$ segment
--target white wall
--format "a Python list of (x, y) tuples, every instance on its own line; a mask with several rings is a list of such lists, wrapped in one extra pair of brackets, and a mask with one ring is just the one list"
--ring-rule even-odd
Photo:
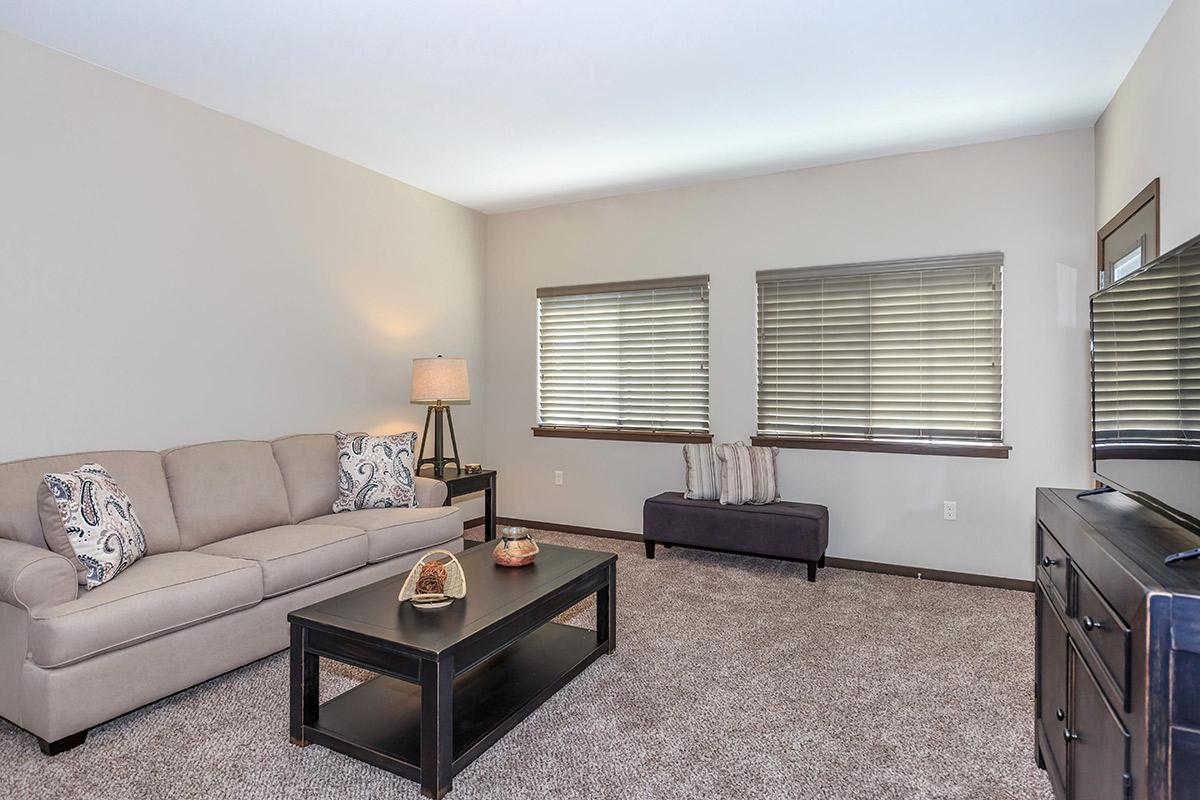
[[(529, 428), (536, 423), (536, 287), (702, 273), (711, 274), (711, 421), (717, 441), (745, 438), (755, 432), (755, 270), (997, 250), (1005, 252), (1005, 420), (1012, 458), (1002, 460), (786, 449), (779, 458), (784, 498), (819, 502), (831, 507), (830, 555), (1026, 579), (1032, 578), (1035, 486), (1084, 486), (1089, 476), (1086, 304), (1094, 264), (1093, 131), (1084, 130), (517, 212), (488, 218), (487, 355), (487, 450), (489, 462), (500, 469), (500, 514), (640, 533), (642, 500), (658, 492), (682, 488), (682, 463), (679, 445), (534, 438)], [(958, 522), (941, 520), (942, 499), (958, 501)], [(554, 469), (565, 471), (565, 486), (553, 486)]]
[(1155, 177), (1160, 177), (1160, 252), (1165, 252), (1200, 234), (1200, 45), (1200, 0), (1175, 0), (1096, 125), (1096, 228), (1106, 223)]
[(485, 219), (478, 213), (227, 116), (12, 36), (0, 33), (0, 450), (0, 460), (87, 449), (151, 448), (233, 437), (263, 438), (308, 431), (420, 429), (425, 408), (408, 404), (411, 358), (441, 353), (468, 358), (476, 404), (455, 409), (459, 440), (468, 461), (483, 458), (485, 378), (483, 348)]

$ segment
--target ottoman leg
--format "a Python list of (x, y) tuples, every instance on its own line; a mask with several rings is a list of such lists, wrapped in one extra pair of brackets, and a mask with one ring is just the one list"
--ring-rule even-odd
[(826, 557), (824, 552), (819, 559), (817, 563), (817, 567), (824, 568), (826, 565)]
[(655, 541), (650, 539), (645, 539), (644, 543), (645, 545), (646, 557), (649, 559), (655, 559)]
[(815, 582), (817, 573), (818, 563), (813, 561), (807, 562), (807, 577), (809, 582)]

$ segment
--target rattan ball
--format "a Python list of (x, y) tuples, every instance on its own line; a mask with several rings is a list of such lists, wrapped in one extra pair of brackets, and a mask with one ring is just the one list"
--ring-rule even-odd
[(441, 562), (433, 561), (422, 565), (416, 585), (416, 593), (421, 594), (443, 594), (447, 577), (447, 569)]

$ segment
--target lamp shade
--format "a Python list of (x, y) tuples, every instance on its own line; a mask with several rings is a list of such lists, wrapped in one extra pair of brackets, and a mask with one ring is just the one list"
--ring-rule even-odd
[(460, 401), (466, 401), (470, 399), (466, 360), (462, 358), (446, 358), (440, 356), (433, 358), (417, 358), (413, 360), (411, 388), (411, 403), (428, 403)]

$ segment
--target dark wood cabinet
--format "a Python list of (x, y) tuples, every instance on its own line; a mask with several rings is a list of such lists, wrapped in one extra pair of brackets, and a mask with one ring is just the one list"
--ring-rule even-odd
[[(1065, 725), (1068, 700), (1068, 673), (1070, 666), (1068, 659), (1068, 635), (1064, 624), (1040, 585), (1036, 591), (1036, 611), (1038, 622), (1038, 656), (1039, 693), (1037, 715), (1053, 729), (1053, 722)], [(1045, 752), (1039, 751), (1039, 764), (1050, 773), (1052, 782), (1065, 787), (1066, 743), (1064, 737), (1050, 737)]]
[(1077, 648), (1071, 644), (1070, 697), (1063, 732), (1064, 741), (1069, 745), (1069, 786), (1072, 797), (1093, 800), (1123, 800), (1131, 787), (1129, 768), (1129, 736), (1120, 718), (1108, 702)]
[(1125, 496), (1116, 493), (1077, 498), (1074, 490), (1039, 489), (1037, 493), (1036, 640), (1035, 722), (1038, 762), (1047, 772), (1058, 800), (1165, 800), (1200, 799), (1200, 561), (1167, 566), (1161, 561), (1166, 554), (1196, 546), (1197, 536)]

